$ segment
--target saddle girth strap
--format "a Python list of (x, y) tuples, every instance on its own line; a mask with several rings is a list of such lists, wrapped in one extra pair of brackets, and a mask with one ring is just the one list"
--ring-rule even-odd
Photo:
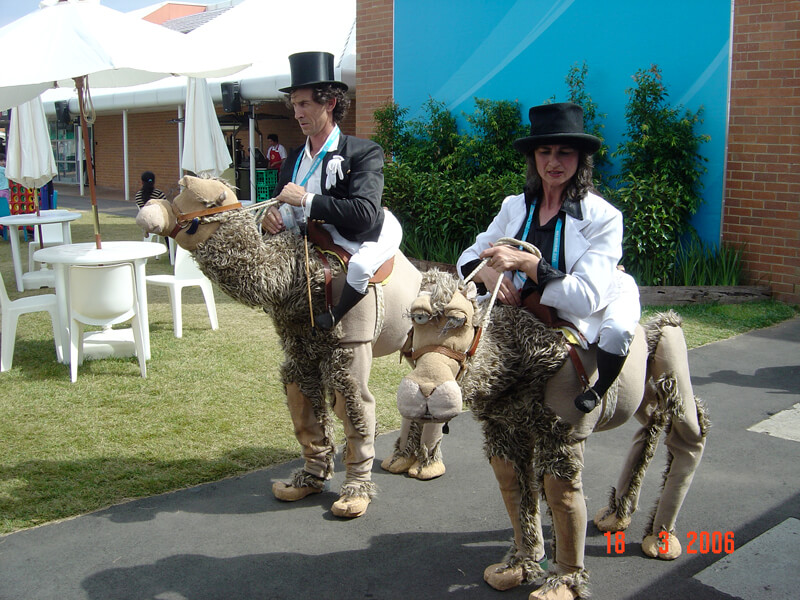
[(587, 389), (590, 387), (590, 383), (584, 367), (580, 358), (573, 344), (568, 343), (567, 346), (570, 358), (577, 373), (579, 379), (584, 388)]

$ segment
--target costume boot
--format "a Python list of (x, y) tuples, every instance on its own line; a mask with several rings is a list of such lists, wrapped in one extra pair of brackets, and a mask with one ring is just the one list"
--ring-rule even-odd
[(366, 296), (366, 292), (362, 293), (351, 287), (349, 283), (345, 283), (338, 303), (327, 312), (316, 315), (314, 317), (315, 326), (324, 331), (329, 331), (342, 319), (344, 315), (358, 303), (362, 298)]
[(577, 409), (585, 413), (589, 413), (598, 405), (609, 388), (616, 379), (621, 371), (627, 357), (627, 355), (619, 356), (597, 348), (597, 365), (598, 377), (595, 383), (592, 387), (578, 395), (574, 402)]

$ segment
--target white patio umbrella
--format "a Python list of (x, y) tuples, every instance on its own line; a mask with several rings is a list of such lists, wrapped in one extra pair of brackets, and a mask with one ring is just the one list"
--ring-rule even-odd
[(27, 188), (38, 188), (52, 180), (57, 173), (44, 109), (39, 96), (14, 108), (11, 115), (6, 153), (6, 174), (9, 179)]
[[(37, 97), (45, 89), (56, 87), (77, 87), (83, 138), (89, 173), (93, 170), (86, 119), (86, 100), (89, 80), (93, 88), (130, 86), (157, 80), (172, 75), (183, 75), (195, 77), (221, 77), (237, 72), (249, 64), (225, 57), (224, 45), (200, 46), (184, 35), (102, 6), (95, 0), (46, 0), (40, 3), (40, 9), (0, 28), (0, 47), (24, 49), (3, 65), (0, 89), (0, 111)], [(90, 176), (89, 182), (97, 248), (101, 247), (94, 181)]]
[(230, 166), (232, 159), (227, 147), (213, 104), (206, 79), (189, 77), (187, 87), (183, 153), (181, 163), (181, 168), (199, 175), (206, 174), (217, 177)]

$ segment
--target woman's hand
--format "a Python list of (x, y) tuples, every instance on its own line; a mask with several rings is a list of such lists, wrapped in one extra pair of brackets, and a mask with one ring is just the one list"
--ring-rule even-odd
[[(491, 246), (480, 254), (481, 259), (488, 258), (487, 266), (492, 269), (482, 269), (475, 278), (486, 285), (488, 290), (493, 290), (497, 280), (505, 271), (522, 271), (535, 282), (537, 281), (537, 273), (539, 258), (532, 254), (507, 245)], [(503, 277), (497, 299), (504, 303), (517, 306), (521, 305), (521, 296), (509, 277)]]

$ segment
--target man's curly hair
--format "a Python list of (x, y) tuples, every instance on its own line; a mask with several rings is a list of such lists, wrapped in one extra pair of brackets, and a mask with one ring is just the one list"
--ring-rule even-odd
[[(324, 104), (331, 99), (335, 99), (336, 103), (332, 115), (334, 122), (338, 125), (344, 120), (350, 105), (350, 99), (346, 94), (346, 90), (339, 85), (328, 83), (309, 86), (312, 91), (312, 99), (317, 103)], [(292, 111), (291, 96), (292, 91), (285, 98), (285, 102), (288, 108)]]

